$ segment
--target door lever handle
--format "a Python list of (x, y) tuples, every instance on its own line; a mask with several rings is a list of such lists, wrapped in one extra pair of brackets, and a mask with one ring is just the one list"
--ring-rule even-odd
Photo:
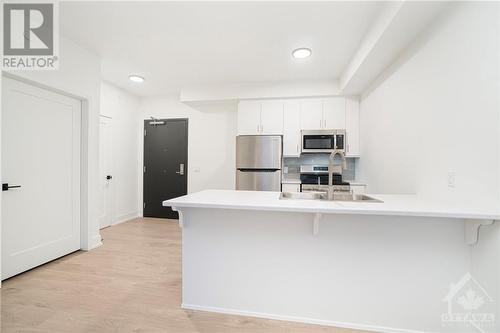
[(8, 183), (2, 183), (2, 191), (7, 191), (12, 188), (18, 188), (22, 187), (19, 185), (15, 185), (11, 186), (10, 187)]
[(107, 180), (111, 180), (112, 178), (112, 176), (111, 175), (107, 175), (106, 178)]
[(180, 164), (179, 167), (179, 171), (176, 171), (176, 174), (183, 175), (184, 175), (184, 164)]

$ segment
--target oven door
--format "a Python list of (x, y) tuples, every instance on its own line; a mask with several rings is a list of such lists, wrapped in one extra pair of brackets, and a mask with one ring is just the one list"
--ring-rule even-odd
[(303, 132), (302, 137), (302, 153), (328, 153), (332, 152), (335, 148), (335, 135), (332, 133), (325, 133), (320, 131), (317, 133)]

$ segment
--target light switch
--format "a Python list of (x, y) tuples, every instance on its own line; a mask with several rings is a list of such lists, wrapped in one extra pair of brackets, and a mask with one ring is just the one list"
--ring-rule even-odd
[(447, 179), (448, 187), (451, 188), (455, 188), (456, 184), (456, 175), (454, 171), (450, 171), (449, 170)]

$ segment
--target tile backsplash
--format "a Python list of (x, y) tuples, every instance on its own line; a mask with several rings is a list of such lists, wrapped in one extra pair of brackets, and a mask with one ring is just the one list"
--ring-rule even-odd
[[(300, 170), (300, 165), (323, 165), (327, 166), (329, 163), (329, 154), (302, 154), (299, 158), (287, 157), (284, 158), (284, 162), (285, 172), (288, 168), (288, 172), (284, 174), (284, 178), (299, 178)], [(348, 181), (351, 180), (351, 181), (355, 179), (355, 158), (347, 158), (347, 169), (343, 171), (343, 179)], [(337, 156), (335, 164), (340, 164), (341, 162)]]

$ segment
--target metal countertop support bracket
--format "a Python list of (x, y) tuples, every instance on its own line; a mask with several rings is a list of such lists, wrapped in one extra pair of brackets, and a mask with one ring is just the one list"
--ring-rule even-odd
[(486, 226), (491, 225), (495, 222), (495, 220), (473, 219), (466, 219), (464, 224), (465, 226), (465, 240), (466, 244), (472, 246), (477, 244), (479, 239), (479, 231), (482, 226)]
[(186, 220), (184, 215), (182, 211), (177, 209), (177, 207), (173, 207), (172, 205), (171, 209), (174, 211), (178, 212), (179, 218), (179, 226), (181, 229), (185, 227), (186, 223)]

